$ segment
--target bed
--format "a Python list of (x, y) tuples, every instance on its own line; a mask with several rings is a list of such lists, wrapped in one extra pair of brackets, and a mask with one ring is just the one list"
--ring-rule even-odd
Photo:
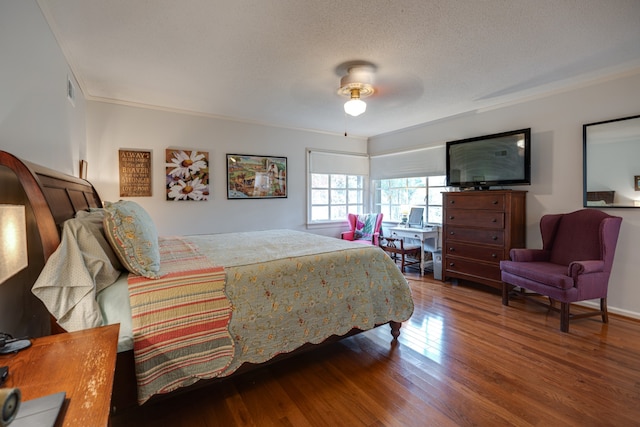
[(614, 203), (615, 191), (589, 191), (586, 193), (587, 197), (587, 206), (612, 206)]
[[(120, 323), (121, 331), (112, 406), (119, 408), (143, 403), (173, 392), (217, 381), (374, 327), (390, 324), (392, 338), (397, 340), (401, 323), (409, 318), (413, 310), (413, 303), (407, 282), (391, 259), (379, 248), (291, 230), (272, 230), (244, 233), (224, 233), (206, 236), (156, 236), (157, 247), (137, 259), (130, 259), (122, 240), (129, 236), (127, 219), (139, 219), (138, 227), (149, 225), (144, 210), (133, 202), (103, 203), (94, 187), (88, 182), (25, 162), (5, 152), (0, 152), (0, 168), (11, 169), (25, 194), (30, 227), (37, 229), (38, 245), (29, 245), (43, 262), (34, 262), (38, 279), (33, 285), (33, 293), (43, 300), (52, 315), (52, 333), (110, 323)], [(117, 255), (108, 254), (109, 262), (102, 262), (100, 272), (92, 275), (95, 287), (97, 275), (108, 276), (102, 289), (60, 288), (57, 284), (74, 282), (82, 267), (81, 235), (94, 233), (99, 224), (104, 224), (106, 240)], [(165, 355), (174, 351), (183, 364), (173, 368), (164, 366)], [(197, 370), (177, 378), (172, 373), (185, 373), (184, 354), (191, 355), (187, 365), (197, 365)], [(172, 316), (158, 320), (156, 313), (167, 311)], [(167, 372), (170, 378), (153, 384)], [(140, 378), (151, 387), (141, 389)], [(154, 242), (154, 233), (143, 236)], [(142, 252), (137, 244), (134, 253)], [(184, 326), (185, 317), (191, 322)]]

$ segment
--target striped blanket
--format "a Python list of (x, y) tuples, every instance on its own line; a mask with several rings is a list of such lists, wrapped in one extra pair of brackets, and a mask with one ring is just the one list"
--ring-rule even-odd
[(232, 307), (225, 293), (225, 272), (223, 267), (212, 266), (205, 256), (200, 254), (197, 248), (184, 239), (172, 237), (160, 239), (161, 265), (161, 279), (150, 279), (130, 274), (128, 280), (132, 314), (135, 364), (138, 387), (138, 403), (142, 404), (155, 394), (168, 392), (193, 383), (199, 379), (216, 377), (231, 363), (234, 353), (234, 343), (228, 330)]

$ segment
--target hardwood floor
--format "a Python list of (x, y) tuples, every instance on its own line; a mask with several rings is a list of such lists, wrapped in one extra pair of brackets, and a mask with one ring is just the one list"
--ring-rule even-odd
[[(112, 426), (395, 426), (513, 425), (520, 426), (621, 426), (640, 425), (640, 322), (610, 314), (609, 324), (604, 324), (596, 317), (572, 321), (568, 335), (559, 331), (559, 316), (530, 301), (513, 300), (508, 307), (503, 307), (498, 292), (468, 284), (454, 285), (408, 273), (416, 308), (411, 319), (403, 324), (398, 344), (392, 346), (389, 328), (385, 326), (258, 370), (223, 383), (177, 396), (162, 402), (113, 415)], [(576, 312), (587, 309), (576, 307)]]

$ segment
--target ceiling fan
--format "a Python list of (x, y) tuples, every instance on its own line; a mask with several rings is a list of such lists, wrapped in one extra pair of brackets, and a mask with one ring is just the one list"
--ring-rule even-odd
[(345, 113), (355, 117), (358, 116), (366, 111), (366, 104), (362, 99), (374, 94), (373, 79), (373, 75), (375, 71), (375, 67), (369, 63), (361, 62), (363, 63), (354, 63), (347, 66), (347, 74), (342, 77), (340, 81), (340, 86), (337, 93), (342, 96), (349, 96), (350, 98), (344, 105)]
[(345, 114), (355, 117), (365, 113), (367, 105), (362, 99), (374, 95), (376, 99), (375, 103), (378, 110), (386, 108), (396, 108), (409, 105), (421, 97), (424, 91), (423, 83), (420, 78), (396, 67), (384, 67), (383, 71), (370, 61), (356, 60), (342, 63), (335, 68), (335, 72), (340, 78), (340, 84), (336, 94), (350, 98), (344, 103)]

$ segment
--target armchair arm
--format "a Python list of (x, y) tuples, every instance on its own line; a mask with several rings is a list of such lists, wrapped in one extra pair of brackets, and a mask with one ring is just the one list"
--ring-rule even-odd
[(587, 261), (575, 261), (570, 263), (568, 267), (568, 275), (573, 278), (576, 279), (578, 275), (601, 272), (604, 270), (604, 260), (589, 260)]
[(347, 231), (341, 233), (341, 239), (353, 241), (354, 239), (354, 231)]
[(373, 245), (378, 246), (379, 244), (379, 240), (380, 234), (379, 232), (375, 232), (372, 236), (372, 241)]
[(512, 261), (519, 262), (537, 262), (548, 261), (549, 257), (549, 251), (537, 249), (514, 248), (510, 250), (510, 257)]

